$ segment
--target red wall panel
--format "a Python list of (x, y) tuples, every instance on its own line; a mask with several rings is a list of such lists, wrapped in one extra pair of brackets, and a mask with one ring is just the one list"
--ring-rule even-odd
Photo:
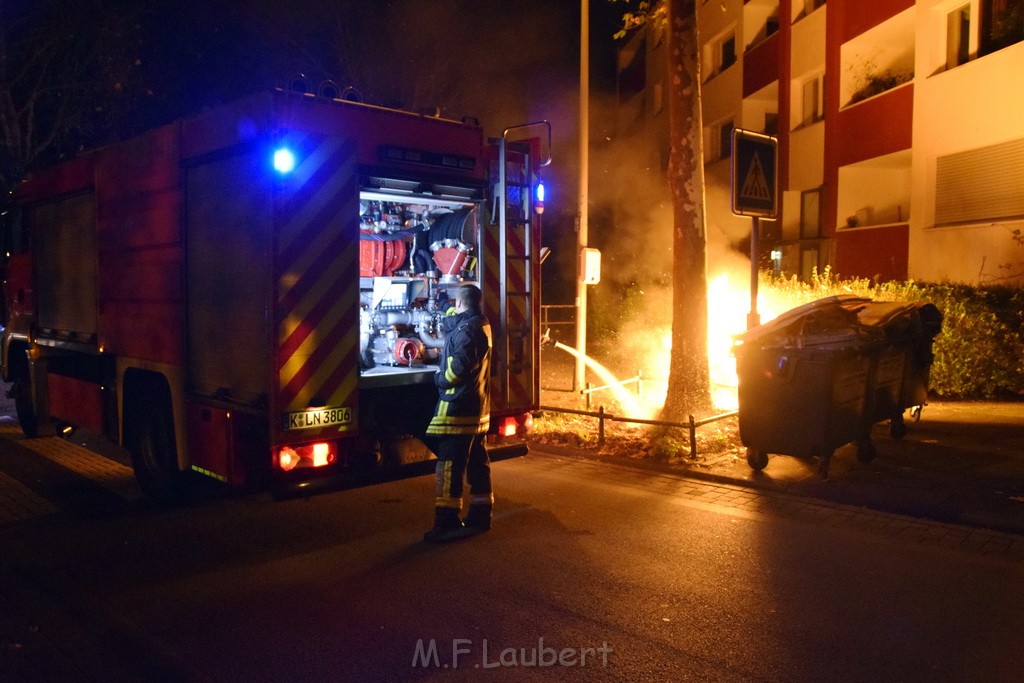
[(780, 50), (781, 41), (779, 32), (776, 32), (744, 54), (743, 67), (743, 96), (747, 97), (755, 93), (779, 78)]
[(835, 168), (883, 155), (908, 149), (912, 146), (913, 100), (913, 84), (907, 84), (835, 113), (830, 160)]
[(834, 270), (839, 277), (849, 277), (878, 278), (882, 281), (907, 279), (908, 268), (909, 232), (907, 224), (860, 230), (838, 231), (836, 235), (836, 257)]
[(849, 0), (837, 2), (833, 1), (827, 4), (828, 15), (838, 14), (839, 42), (845, 42), (855, 37), (894, 16), (915, 5), (915, 0)]

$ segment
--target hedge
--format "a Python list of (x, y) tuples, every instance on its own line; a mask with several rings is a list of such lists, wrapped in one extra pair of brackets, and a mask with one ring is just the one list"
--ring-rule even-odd
[(976, 287), (958, 284), (929, 284), (910, 281), (878, 283), (867, 279), (838, 280), (827, 267), (821, 274), (815, 273), (810, 282), (802, 282), (793, 277), (762, 274), (762, 289), (774, 290), (796, 304), (835, 295), (852, 294), (882, 301), (920, 301), (934, 303), (943, 314), (942, 332), (935, 339), (933, 348), (935, 359), (931, 369), (930, 389), (936, 396), (952, 398), (1024, 397), (1024, 289), (1007, 287)]

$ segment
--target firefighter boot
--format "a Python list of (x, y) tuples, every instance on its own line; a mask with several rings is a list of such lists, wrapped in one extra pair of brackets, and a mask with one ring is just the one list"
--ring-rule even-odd
[(445, 543), (462, 537), (463, 525), (457, 509), (442, 507), (435, 507), (435, 520), (434, 527), (424, 534), (423, 541), (431, 543)]
[(442, 540), (435, 542), (443, 542), (459, 540), (471, 537), (488, 531), (490, 527), (492, 504), (488, 503), (486, 504), (471, 504), (465, 520), (464, 524), (445, 533)]
[(489, 530), (491, 525), (492, 503), (473, 503), (470, 506), (465, 519), (465, 527), (476, 532), (484, 532)]

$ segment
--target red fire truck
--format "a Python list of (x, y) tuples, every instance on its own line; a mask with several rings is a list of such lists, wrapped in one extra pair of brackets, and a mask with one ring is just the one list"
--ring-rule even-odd
[[(449, 290), (466, 281), (479, 284), (494, 333), (491, 385), (493, 434), (521, 434), (539, 400), (539, 274), (540, 235), (539, 168), (549, 162), (550, 128), (545, 122), (508, 129), (496, 140), (486, 140), (479, 125), (278, 90), (250, 98), (77, 157), (17, 185), (4, 215), (8, 257), (5, 287), (6, 316), (0, 370), (11, 386), (21, 428), (29, 437), (80, 428), (102, 433), (126, 448), (142, 489), (157, 496), (176, 492), (190, 470), (236, 486), (310, 487), (357, 471), (400, 472), (433, 456), (420, 439), (435, 402), (436, 351), (422, 342), (448, 306)], [(494, 438), (493, 447), (526, 448)]]

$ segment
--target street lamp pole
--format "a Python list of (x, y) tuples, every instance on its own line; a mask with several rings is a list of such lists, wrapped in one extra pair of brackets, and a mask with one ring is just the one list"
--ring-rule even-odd
[(578, 196), (577, 231), (576, 326), (576, 348), (579, 354), (575, 357), (574, 391), (580, 391), (585, 385), (585, 365), (583, 358), (586, 352), (587, 312), (587, 286), (584, 281), (584, 250), (588, 245), (588, 225), (589, 133), (589, 0), (581, 0), (580, 27), (580, 94), (579, 117), (579, 189)]

